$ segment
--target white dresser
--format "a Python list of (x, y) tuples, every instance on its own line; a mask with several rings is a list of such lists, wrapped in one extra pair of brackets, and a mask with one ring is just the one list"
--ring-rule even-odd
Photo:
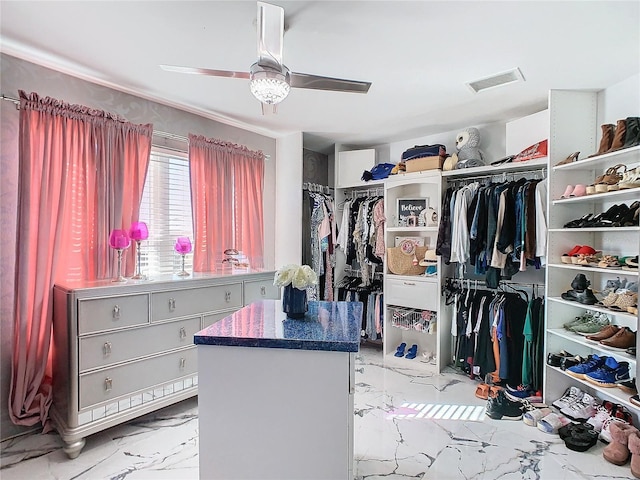
[(65, 452), (71, 458), (77, 457), (84, 446), (86, 436), (198, 394), (198, 374), (196, 348), (193, 342), (194, 334), (255, 300), (280, 298), (280, 289), (273, 285), (274, 272), (250, 272), (229, 270), (219, 274), (197, 274), (184, 280), (171, 277), (119, 284), (107, 280), (80, 284), (58, 285), (54, 286), (54, 327), (53, 402), (50, 413), (53, 424), (65, 443)]

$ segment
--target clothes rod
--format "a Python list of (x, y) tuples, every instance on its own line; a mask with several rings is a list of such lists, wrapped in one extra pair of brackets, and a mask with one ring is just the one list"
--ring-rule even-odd
[[(511, 286), (515, 286), (530, 287), (534, 288), (541, 287), (545, 284), (535, 283), (529, 283), (515, 282), (507, 280), (500, 280), (498, 284), (499, 286), (503, 284)], [(451, 280), (459, 282), (463, 284), (468, 282), (470, 284), (482, 286), (486, 286), (486, 281), (482, 280), (478, 280), (465, 278), (447, 277), (446, 276), (446, 280)]]
[(469, 176), (452, 179), (447, 181), (451, 183), (464, 183), (470, 180), (480, 179), (485, 178), (490, 178), (501, 177), (504, 179), (501, 181), (506, 181), (507, 176), (511, 176), (513, 177), (517, 176), (524, 175), (541, 172), (543, 178), (545, 178), (547, 169), (545, 166), (541, 168), (535, 168), (528, 170), (523, 170), (507, 172), (500, 172), (490, 173), (479, 175)]

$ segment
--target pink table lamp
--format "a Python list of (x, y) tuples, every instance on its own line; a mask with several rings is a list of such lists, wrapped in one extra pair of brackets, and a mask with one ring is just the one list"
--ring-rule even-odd
[(137, 280), (143, 280), (147, 278), (141, 271), (141, 250), (140, 245), (142, 240), (146, 240), (148, 238), (149, 234), (147, 226), (145, 222), (133, 222), (130, 228), (129, 233), (131, 240), (135, 241), (137, 250), (136, 272), (132, 279)]
[(191, 240), (187, 237), (178, 237), (175, 244), (175, 251), (182, 256), (182, 269), (177, 275), (182, 277), (191, 275), (185, 270), (185, 255), (192, 251), (192, 245)]
[(123, 250), (129, 247), (130, 243), (130, 239), (127, 231), (123, 229), (115, 229), (111, 231), (109, 242), (111, 247), (117, 251), (118, 258), (117, 269), (117, 277), (112, 280), (114, 282), (123, 283), (128, 280), (122, 276), (122, 254)]

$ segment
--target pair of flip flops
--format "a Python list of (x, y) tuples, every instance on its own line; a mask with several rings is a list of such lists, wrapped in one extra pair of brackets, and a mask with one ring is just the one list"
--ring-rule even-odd
[(497, 397), (499, 391), (502, 390), (502, 387), (493, 385), (490, 385), (486, 383), (480, 383), (477, 387), (475, 392), (475, 396), (481, 399), (487, 400), (489, 397), (493, 398)]
[(404, 357), (410, 359), (414, 359), (417, 355), (417, 346), (416, 344), (412, 345), (409, 349), (405, 355), (406, 343), (402, 342), (397, 348), (397, 350), (394, 356), (399, 357)]

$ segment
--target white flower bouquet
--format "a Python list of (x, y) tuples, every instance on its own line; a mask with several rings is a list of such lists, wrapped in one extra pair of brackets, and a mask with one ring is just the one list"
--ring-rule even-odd
[(287, 264), (276, 271), (274, 278), (274, 285), (282, 287), (290, 285), (297, 289), (304, 290), (310, 286), (317, 284), (318, 280), (317, 275), (308, 265)]

